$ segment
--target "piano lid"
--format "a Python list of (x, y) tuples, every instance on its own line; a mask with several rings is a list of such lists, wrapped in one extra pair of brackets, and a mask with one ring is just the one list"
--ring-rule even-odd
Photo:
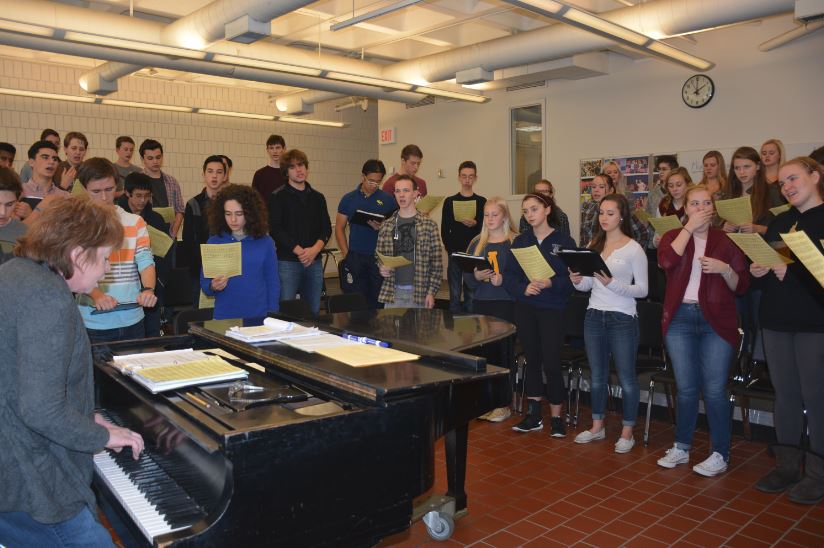
[[(353, 367), (315, 353), (308, 353), (277, 342), (254, 345), (225, 336), (226, 329), (235, 325), (251, 325), (248, 320), (243, 324), (241, 320), (214, 320), (191, 324), (189, 333), (250, 357), (261, 364), (334, 387), (370, 401), (382, 401), (401, 397), (417, 390), (425, 390), (445, 385), (508, 374), (508, 370), (493, 366), (486, 366), (486, 371), (476, 371), (460, 367), (465, 363), (483, 359), (456, 353), (430, 350), (418, 360), (363, 367)], [(414, 352), (429, 349), (392, 344), (400, 349)]]

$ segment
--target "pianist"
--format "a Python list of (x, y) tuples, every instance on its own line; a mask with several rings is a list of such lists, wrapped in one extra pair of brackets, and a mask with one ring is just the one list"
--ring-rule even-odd
[(113, 546), (109, 535), (96, 519), (96, 501), (92, 491), (93, 453), (106, 447), (116, 450), (129, 446), (135, 459), (144, 446), (139, 434), (111, 425), (93, 413), (93, 384), (90, 342), (71, 292), (85, 293), (92, 290), (108, 268), (107, 258), (123, 239), (123, 229), (114, 210), (81, 197), (61, 200), (35, 220), (15, 248), (16, 257), (0, 266), (0, 449), (0, 546)]

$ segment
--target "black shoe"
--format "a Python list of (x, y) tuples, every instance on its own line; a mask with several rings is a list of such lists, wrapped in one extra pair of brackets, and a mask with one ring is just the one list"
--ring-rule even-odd
[(543, 427), (543, 423), (542, 419), (540, 415), (536, 415), (528, 414), (523, 420), (511, 428), (515, 431), (522, 432), (528, 432), (541, 430)]
[(550, 437), (557, 438), (563, 438), (566, 436), (565, 427), (564, 421), (562, 417), (551, 417), (551, 428)]

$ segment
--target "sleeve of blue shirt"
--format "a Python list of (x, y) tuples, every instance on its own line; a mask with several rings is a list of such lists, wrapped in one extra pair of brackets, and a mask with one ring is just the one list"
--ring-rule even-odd
[[(510, 255), (506, 262), (503, 279), (503, 285), (509, 294), (516, 299), (523, 296), (529, 282), (523, 270), (510, 249), (508, 252)], [(524, 247), (523, 240), (520, 236), (516, 238), (511, 247), (516, 248)]]
[[(210, 297), (215, 296), (215, 292), (211, 289), (210, 285), (213, 278), (205, 278), (203, 268), (201, 265), (200, 276), (200, 286), (203, 293)], [(213, 244), (217, 238), (216, 236), (212, 236), (207, 240), (207, 244)]]

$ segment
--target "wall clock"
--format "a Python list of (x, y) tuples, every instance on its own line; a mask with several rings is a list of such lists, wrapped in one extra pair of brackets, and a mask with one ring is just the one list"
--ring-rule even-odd
[(700, 108), (705, 106), (710, 102), (714, 95), (715, 89), (715, 84), (711, 78), (702, 74), (692, 76), (686, 80), (681, 90), (682, 99), (686, 105), (692, 108)]

